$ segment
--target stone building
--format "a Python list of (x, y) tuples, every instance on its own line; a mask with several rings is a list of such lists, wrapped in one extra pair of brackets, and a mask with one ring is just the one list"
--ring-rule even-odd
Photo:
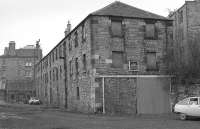
[[(66, 65), (64, 64), (66, 59), (64, 53), (66, 43), (65, 40), (62, 40), (59, 44), (54, 47), (50, 52), (37, 63), (35, 67), (36, 79), (36, 96), (38, 96), (44, 104), (45, 104), (57, 107), (57, 106), (64, 107), (65, 107), (65, 102), (66, 102), (65, 98), (66, 86), (65, 69)], [(67, 32), (68, 31), (64, 32), (67, 33)]]
[(29, 98), (27, 97), (34, 95), (34, 90), (35, 90), (33, 86), (34, 74), (34, 64), (39, 60), (42, 58), (42, 51), (40, 48), (39, 44), (36, 45), (36, 47), (32, 45), (25, 46), (24, 48), (17, 49), (15, 48), (15, 44), (14, 40), (9, 42), (9, 47), (5, 47), (4, 54), (0, 56), (0, 88), (2, 92), (4, 92), (2, 96), (1, 96), (3, 100), (6, 100), (10, 102), (17, 102), (21, 101), (23, 102)]
[[(143, 113), (165, 113), (170, 112), (170, 99), (169, 95), (170, 89), (170, 76), (166, 76), (167, 65), (165, 57), (168, 46), (172, 41), (169, 36), (172, 32), (172, 21), (164, 17), (142, 10), (117, 1), (105, 7), (90, 14), (70, 32), (70, 24), (66, 30), (65, 36), (57, 46), (37, 64), (37, 71), (36, 73), (38, 86), (36, 91), (39, 98), (46, 100), (48, 104), (54, 103), (59, 106), (64, 106), (69, 110), (85, 112), (93, 112), (114, 113), (121, 112), (130, 114)], [(63, 58), (56, 58), (59, 54), (57, 53), (61, 53)], [(62, 105), (58, 105), (60, 101), (62, 101)]]
[[(198, 56), (200, 52), (196, 51), (200, 51), (199, 47), (200, 33), (200, 2), (199, 0), (195, 0), (193, 1), (185, 1), (184, 5), (180, 7), (180, 8), (173, 12), (168, 16), (172, 19), (173, 19), (173, 37), (174, 41), (172, 47), (173, 48), (172, 55), (173, 56), (175, 57), (175, 61), (170, 63), (175, 63), (179, 66), (185, 66), (190, 68), (195, 66), (194, 65), (196, 61), (195, 57), (194, 59), (195, 54), (198, 54), (196, 58), (200, 57)], [(195, 77), (191, 79), (192, 78), (188, 77), (185, 79), (179, 79), (177, 78), (176, 82), (173, 84), (179, 89), (175, 89), (178, 91), (178, 99), (182, 99), (186, 96), (196, 95), (200, 95), (200, 84), (199, 77)], [(190, 79), (189, 84), (185, 84), (187, 79)], [(186, 69), (182, 69), (182, 71), (186, 71)], [(186, 86), (186, 85), (190, 85), (191, 86)], [(197, 42), (194, 40), (198, 40)]]
[(181, 59), (182, 63), (189, 64), (190, 60), (190, 54), (191, 52), (189, 50), (191, 39), (193, 39), (196, 33), (199, 33), (200, 35), (200, 14), (199, 16), (200, 10), (200, 2), (199, 0), (196, 0), (192, 1), (185, 1), (185, 4), (168, 16), (174, 21), (173, 24), (173, 28), (174, 48), (176, 48), (176, 53), (174, 54), (178, 54), (180, 59)]

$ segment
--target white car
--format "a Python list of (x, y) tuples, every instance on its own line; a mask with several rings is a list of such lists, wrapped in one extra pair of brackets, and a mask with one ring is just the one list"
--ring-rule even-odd
[(29, 101), (27, 102), (30, 104), (41, 104), (40, 100), (35, 97), (31, 97)]
[(180, 101), (176, 104), (175, 104), (174, 108), (174, 112), (179, 114), (180, 115), (180, 119), (182, 120), (186, 120), (188, 117), (189, 116), (200, 117), (200, 97), (190, 97), (186, 98)]

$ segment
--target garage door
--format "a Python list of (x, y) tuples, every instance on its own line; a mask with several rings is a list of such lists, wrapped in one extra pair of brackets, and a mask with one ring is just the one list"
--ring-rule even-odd
[(137, 81), (137, 113), (140, 114), (154, 114), (169, 113), (170, 111), (169, 93), (170, 91), (170, 79), (168, 78), (138, 78)]

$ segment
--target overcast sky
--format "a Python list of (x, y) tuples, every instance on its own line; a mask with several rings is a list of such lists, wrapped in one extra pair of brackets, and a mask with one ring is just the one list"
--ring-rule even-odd
[[(71, 23), (73, 28), (90, 13), (95, 11), (115, 1), (113, 0), (0, 0), (0, 54), (3, 54), (4, 47), (8, 45), (9, 41), (16, 41), (16, 47), (19, 48), (23, 47), (27, 45), (35, 44), (36, 40), (40, 39), (41, 46), (43, 50), (43, 54), (45, 55), (60, 41), (64, 38), (64, 31), (66, 27), (68, 19)], [(121, 2), (158, 14), (166, 17), (168, 13), (168, 9), (176, 9), (180, 7), (184, 4), (185, 0), (120, 0)]]

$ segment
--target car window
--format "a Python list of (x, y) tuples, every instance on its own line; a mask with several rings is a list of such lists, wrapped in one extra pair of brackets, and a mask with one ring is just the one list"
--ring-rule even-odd
[(184, 99), (178, 102), (179, 105), (188, 105), (189, 103), (189, 98), (185, 98), (187, 99)]
[(191, 105), (195, 104), (196, 106), (198, 103), (198, 98), (190, 98), (189, 104)]

